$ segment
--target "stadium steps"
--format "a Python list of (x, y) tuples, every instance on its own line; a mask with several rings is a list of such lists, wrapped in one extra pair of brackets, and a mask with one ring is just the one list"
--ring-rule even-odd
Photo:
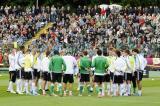
[(35, 37), (34, 37), (28, 41), (24, 44), (25, 48), (28, 48), (29, 45), (31, 45), (33, 39), (39, 39), (40, 35), (44, 33), (47, 34), (48, 34), (47, 29), (51, 27), (53, 23), (49, 22), (51, 23), (49, 23), (42, 28), (40, 30), (38, 33), (36, 33)]

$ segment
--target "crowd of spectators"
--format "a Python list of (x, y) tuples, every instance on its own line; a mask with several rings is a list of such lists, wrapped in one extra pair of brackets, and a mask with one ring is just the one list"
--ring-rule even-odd
[(22, 45), (27, 41), (33, 37), (34, 37), (35, 33), (49, 21), (49, 14), (46, 12), (41, 11), (37, 11), (37, 10), (34, 6), (31, 8), (24, 8), (26, 9), (19, 7), (21, 6), (16, 7), (6, 6), (5, 7), (1, 6), (0, 11), (0, 45), (7, 44), (9, 44), (13, 42), (17, 42), (19, 44), (17, 45)]
[(84, 7), (79, 6), (75, 12), (71, 12), (70, 7), (64, 8), (65, 7), (57, 8), (53, 6), (51, 8), (51, 15), (50, 13), (51, 22), (53, 22), (53, 27), (48, 28), (49, 34), (42, 34), (39, 40), (33, 40), (32, 44), (30, 48), (40, 48), (40, 51), (44, 52), (43, 51), (48, 48), (52, 51), (66, 49), (76, 55), (85, 49), (89, 51), (89, 55), (92, 56), (95, 54), (94, 49), (99, 48), (106, 51), (110, 47), (114, 47), (118, 49), (130, 49), (136, 48), (140, 49), (145, 56), (152, 57), (160, 57), (160, 8), (156, 7), (140, 8), (141, 7), (125, 8), (119, 11), (117, 8), (109, 9), (111, 8), (103, 9), (105, 8), (100, 9), (99, 6), (92, 7), (88, 7), (84, 6)]
[[(148, 7), (144, 8), (138, 7), (134, 7), (124, 8), (120, 10), (117, 8), (101, 8), (98, 6), (91, 7), (89, 6), (78, 6), (74, 12), (70, 7), (55, 7), (54, 5), (50, 7), (49, 6), (37, 8), (34, 5), (33, 7), (21, 8), (20, 6), (16, 7), (10, 7), (6, 6), (6, 7), (1, 6), (0, 11), (0, 45), (13, 42), (15, 41), (18, 42), (18, 45), (22, 45), (31, 38), (33, 43), (29, 46), (29, 49), (36, 49), (42, 52), (49, 48), (52, 52), (55, 50), (59, 50), (65, 49), (75, 55), (77, 55), (82, 51), (86, 49), (89, 51), (89, 55), (92, 56), (96, 53), (93, 51), (97, 48), (103, 49), (103, 51), (110, 47), (114, 47), (121, 50), (126, 48), (131, 49), (136, 48), (140, 49), (145, 56), (154, 57), (160, 57), (160, 8), (155, 6), (153, 7)], [(53, 26), (48, 29), (48, 34), (45, 33), (41, 35), (39, 39), (32, 39), (37, 31), (46, 24), (49, 22), (53, 22)]]

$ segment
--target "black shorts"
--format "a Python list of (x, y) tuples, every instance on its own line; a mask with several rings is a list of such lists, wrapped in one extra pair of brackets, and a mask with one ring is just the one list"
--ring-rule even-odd
[(48, 81), (50, 81), (50, 73), (48, 72), (43, 72), (42, 75), (43, 80)]
[(110, 72), (110, 80), (114, 81), (113, 80), (114, 76), (114, 73), (112, 72)]
[(104, 76), (102, 75), (95, 75), (94, 78), (94, 82), (102, 84), (103, 81), (104, 83)]
[(134, 77), (135, 75), (136, 80), (141, 81), (143, 77), (143, 71), (142, 70), (138, 70), (134, 72)]
[(124, 80), (127, 81), (131, 81), (132, 79), (132, 73), (124, 73)]
[(19, 80), (20, 79), (24, 78), (24, 70), (22, 69), (18, 70), (16, 70), (16, 76)]
[(10, 82), (11, 80), (14, 84), (16, 81), (16, 71), (9, 71)]
[(64, 74), (63, 77), (63, 83), (69, 83), (67, 82), (72, 83), (74, 82), (74, 79), (73, 74)]
[(114, 75), (113, 82), (114, 83), (122, 84), (124, 80), (124, 76), (122, 75)]
[(80, 74), (80, 82), (90, 82), (90, 75), (88, 74)]
[(104, 82), (110, 82), (110, 75), (108, 74), (107, 73), (104, 77)]
[(32, 71), (28, 71), (30, 72), (25, 72), (24, 75), (24, 79), (27, 80), (34, 80), (34, 72)]
[(51, 80), (50, 81), (54, 83), (56, 82), (61, 83), (62, 81), (62, 73), (57, 73), (51, 72), (50, 74)]
[(34, 69), (34, 78), (40, 79), (42, 76), (42, 72), (37, 70), (38, 69)]

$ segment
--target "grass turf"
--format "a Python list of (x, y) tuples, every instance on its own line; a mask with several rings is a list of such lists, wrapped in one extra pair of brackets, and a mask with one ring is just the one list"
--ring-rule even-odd
[(144, 79), (143, 82), (143, 96), (141, 97), (134, 96), (128, 97), (109, 97), (107, 96), (103, 98), (97, 98), (95, 94), (93, 96), (89, 97), (88, 97), (86, 93), (84, 96), (80, 97), (77, 96), (78, 94), (77, 90), (76, 92), (77, 84), (74, 85), (74, 96), (72, 97), (59, 97), (41, 96), (35, 96), (23, 95), (11, 94), (5, 91), (8, 85), (8, 75), (3, 73), (0, 73), (3, 76), (0, 76), (0, 106), (30, 106), (54, 106), (96, 106), (136, 106), (134, 105), (141, 106), (160, 106), (160, 78), (152, 78)]

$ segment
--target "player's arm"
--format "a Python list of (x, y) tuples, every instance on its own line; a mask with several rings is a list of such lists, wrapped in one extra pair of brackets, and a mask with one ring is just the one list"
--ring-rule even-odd
[(11, 60), (11, 55), (8, 56), (9, 62), (9, 66), (11, 64), (12, 58)]
[(74, 70), (74, 74), (77, 75), (78, 73), (78, 65), (76, 59), (73, 57)]
[(108, 69), (109, 65), (109, 63), (107, 59), (106, 60), (106, 67), (105, 65), (106, 69)]
[(147, 61), (143, 56), (143, 61), (144, 65), (143, 63), (144, 67), (144, 69), (147, 65)]
[(53, 59), (51, 57), (49, 64), (49, 71), (52, 71), (52, 69), (53, 63), (52, 65)]
[(95, 67), (96, 63), (95, 65), (95, 60), (97, 59), (93, 59), (92, 62), (91, 66), (92, 68)]
[(62, 57), (63, 65), (63, 69), (61, 70), (66, 71), (66, 64), (63, 58)]
[(127, 68), (127, 65), (125, 61), (123, 61), (123, 67), (121, 67), (121, 71), (125, 72)]

